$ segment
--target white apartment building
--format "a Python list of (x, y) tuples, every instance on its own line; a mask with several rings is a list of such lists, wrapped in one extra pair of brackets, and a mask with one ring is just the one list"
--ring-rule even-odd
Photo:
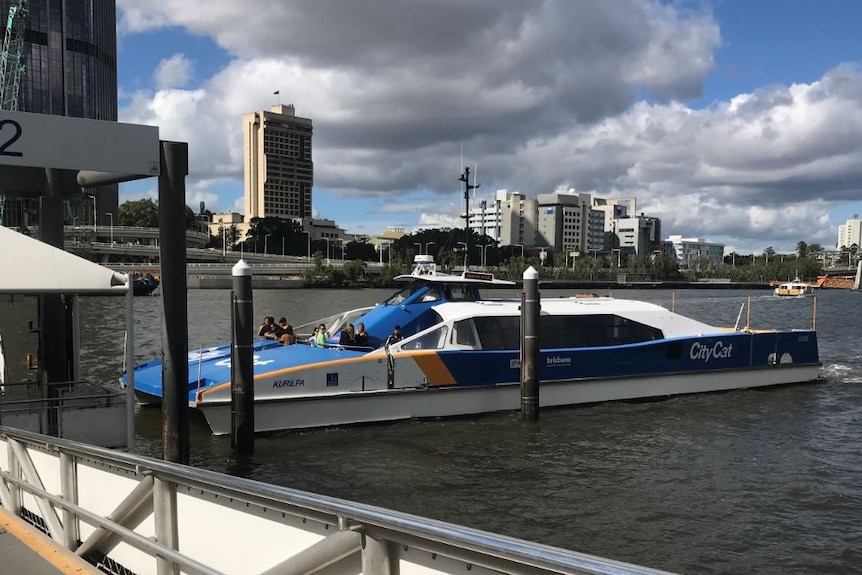
[(661, 219), (646, 216), (642, 214), (638, 216), (614, 219), (612, 223), (612, 228), (617, 238), (617, 247), (625, 253), (637, 255), (641, 257), (649, 256), (654, 246), (661, 244)]
[(500, 190), (495, 195), (495, 199), (490, 201), (480, 200), (477, 205), (470, 209), (469, 228), (475, 231), (481, 236), (485, 235), (495, 240), (500, 240), (500, 231), (501, 219), (500, 215), (501, 205), (507, 194), (506, 190)]
[(837, 247), (840, 251), (841, 247), (848, 248), (855, 244), (858, 247), (862, 247), (862, 220), (859, 219), (858, 214), (854, 214), (851, 219), (846, 220), (845, 224), (838, 225), (838, 236)]
[(673, 245), (676, 259), (679, 266), (692, 269), (700, 258), (709, 258), (714, 264), (719, 265), (723, 263), (724, 251), (724, 244), (711, 243), (699, 238), (685, 238), (681, 235), (671, 235), (665, 241)]
[(274, 217), (295, 219), (310, 217), (312, 213), (313, 164), (312, 157), (312, 120), (296, 117), (294, 105), (276, 105), (269, 111), (255, 112), (243, 115), (244, 195), (245, 218), (247, 222), (256, 217)]
[[(527, 199), (524, 194), (510, 192), (504, 189), (496, 192), (493, 200), (481, 200), (470, 210), (469, 227), (480, 235), (486, 235), (496, 240), (503, 246), (548, 247), (556, 251), (562, 250), (581, 253), (606, 251), (605, 238), (606, 215), (604, 210), (593, 209), (594, 202), (590, 194), (579, 193), (572, 190), (566, 193), (540, 194), (536, 200)], [(612, 213), (624, 214), (627, 206), (622, 205), (612, 208)]]
[(537, 246), (551, 248), (556, 251), (574, 252), (582, 254), (591, 251), (601, 251), (603, 246), (602, 239), (604, 216), (602, 212), (592, 210), (592, 199), (590, 194), (579, 193), (572, 190), (567, 193), (541, 194), (537, 196), (538, 214)]
[(601, 211), (604, 215), (604, 232), (614, 232), (614, 220), (624, 218), (632, 217), (632, 215), (637, 213), (637, 201), (635, 197), (629, 198), (593, 198), (593, 210)]
[(486, 235), (498, 241), (501, 246), (536, 246), (537, 208), (537, 200), (528, 200), (523, 194), (510, 192), (504, 189), (496, 192), (493, 201), (479, 201), (477, 205), (471, 208), (468, 224), (470, 229), (481, 235)]

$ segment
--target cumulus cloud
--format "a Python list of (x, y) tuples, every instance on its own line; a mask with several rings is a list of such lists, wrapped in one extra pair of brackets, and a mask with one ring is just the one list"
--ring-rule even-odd
[(153, 74), (153, 79), (158, 90), (182, 87), (188, 83), (192, 77), (193, 71), (193, 61), (189, 60), (184, 54), (178, 53), (169, 58), (163, 59), (159, 62)]
[[(449, 198), (459, 198), (460, 150), (479, 164), (484, 194), (501, 187), (534, 195), (571, 187), (602, 197), (637, 196), (641, 211), (663, 218), (663, 232), (705, 237), (732, 237), (759, 250), (765, 238), (793, 247), (798, 239), (833, 244), (834, 229), (826, 212), (841, 202), (857, 200), (862, 173), (862, 74), (856, 65), (839, 66), (811, 84), (765, 86), (700, 110), (684, 104), (700, 94), (722, 36), (710, 12), (683, 10), (675, 3), (641, 0), (574, 2), (566, 0), (493, 0), (420, 2), (248, 0), (242, 3), (214, 0), (202, 11), (181, 0), (156, 0), (143, 4), (119, 0), (122, 33), (135, 33), (165, 26), (178, 26), (213, 39), (233, 58), (225, 67), (193, 88), (183, 89), (182, 73), (156, 72), (173, 79), (132, 95), (121, 113), (122, 120), (159, 125), (162, 138), (189, 141), (192, 177), (203, 182), (233, 178), (241, 195), (242, 162), (241, 115), (272, 106), (274, 89), (303, 116), (314, 120), (315, 186), (343, 195), (392, 198), (384, 206), (397, 226), (396, 206), (412, 211), (412, 221), (457, 223), (459, 208)], [(400, 200), (428, 190), (446, 198), (437, 206), (417, 206)], [(248, 13), (268, 15), (248, 20)]]

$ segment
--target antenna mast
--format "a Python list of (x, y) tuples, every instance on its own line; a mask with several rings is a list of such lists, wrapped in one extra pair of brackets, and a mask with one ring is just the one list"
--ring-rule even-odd
[(464, 182), (464, 188), (465, 210), (462, 216), (465, 220), (465, 272), (467, 269), (467, 260), (469, 252), (469, 244), (470, 230), (469, 226), (470, 216), (470, 204), (469, 206), (470, 191), (480, 187), (479, 183), (474, 181), (474, 184), (470, 185), (470, 172), (469, 167), (464, 167), (464, 173), (459, 177), (459, 181)]

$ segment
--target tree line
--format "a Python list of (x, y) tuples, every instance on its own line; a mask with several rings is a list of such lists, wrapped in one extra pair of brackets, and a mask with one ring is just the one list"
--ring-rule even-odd
[[(706, 278), (721, 278), (736, 282), (764, 282), (797, 278), (812, 280), (823, 273), (823, 248), (818, 244), (799, 241), (793, 254), (779, 254), (770, 246), (758, 254), (729, 253), (720, 264), (707, 257), (696, 258), (682, 268), (675, 258), (663, 254), (659, 244), (649, 255), (638, 257), (621, 252), (607, 253), (592, 252), (572, 258), (568, 251), (555, 252), (549, 249), (511, 245), (502, 246), (494, 239), (471, 230), (448, 228), (421, 230), (380, 244), (379, 250), (366, 236), (347, 241), (337, 238), (313, 240), (297, 221), (272, 217), (250, 219), (248, 232), (242, 242), (236, 225), (226, 225), (211, 237), (207, 247), (252, 253), (315, 257), (315, 268), (306, 279), (310, 285), (388, 285), (397, 274), (410, 272), (415, 254), (427, 254), (433, 256), (438, 268), (445, 270), (463, 269), (464, 264), (492, 270), (500, 277), (518, 280), (526, 267), (532, 265), (544, 279), (614, 281), (619, 273), (627, 273), (629, 278), (653, 281), (695, 281)], [(124, 202), (119, 208), (118, 225), (158, 227), (158, 205), (150, 199)], [(372, 278), (364, 273), (367, 262), (383, 263), (383, 273)], [(848, 265), (856, 259), (858, 248), (855, 244), (841, 249), (847, 256)], [(191, 228), (199, 218), (187, 207), (187, 224)], [(342, 266), (331, 266), (333, 260), (341, 260)]]

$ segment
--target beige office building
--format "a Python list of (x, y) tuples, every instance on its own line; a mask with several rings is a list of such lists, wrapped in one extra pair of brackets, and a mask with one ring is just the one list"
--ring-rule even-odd
[(253, 112), (243, 115), (244, 176), (245, 222), (257, 217), (276, 217), (288, 219), (311, 217), (312, 211), (313, 164), (312, 157), (312, 119), (296, 117), (294, 105), (275, 105), (270, 111)]

